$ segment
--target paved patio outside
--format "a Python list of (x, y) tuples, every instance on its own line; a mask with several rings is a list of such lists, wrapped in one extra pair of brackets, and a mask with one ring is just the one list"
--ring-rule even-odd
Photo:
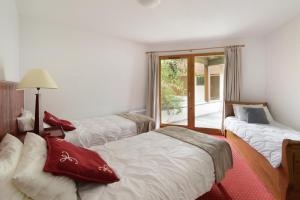
[[(199, 102), (195, 107), (195, 127), (206, 128), (210, 128), (221, 129), (222, 125), (222, 113), (223, 105), (222, 101), (212, 101), (210, 102)], [(163, 122), (163, 123), (167, 124), (182, 125), (187, 125), (187, 104), (185, 103), (182, 107), (182, 111), (178, 114), (169, 114), (165, 111), (162, 112)]]
[[(195, 127), (208, 128), (210, 128), (221, 129), (222, 119), (222, 113), (220, 112), (215, 112), (217, 113), (212, 113), (204, 115), (197, 117), (196, 116), (195, 123)], [(178, 125), (185, 125), (187, 124), (187, 120), (182, 120), (180, 121), (174, 122), (171, 124)]]

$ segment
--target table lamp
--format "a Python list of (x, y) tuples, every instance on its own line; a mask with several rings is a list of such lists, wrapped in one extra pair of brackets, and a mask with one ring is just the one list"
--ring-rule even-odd
[(41, 88), (50, 89), (57, 89), (58, 87), (56, 83), (47, 71), (43, 69), (32, 69), (27, 72), (23, 78), (19, 83), (17, 86), (17, 89), (36, 88), (37, 90), (36, 97), (35, 112), (34, 131), (37, 135), (43, 131), (43, 122), (41, 117), (40, 119), (40, 111), (41, 95), (39, 92)]

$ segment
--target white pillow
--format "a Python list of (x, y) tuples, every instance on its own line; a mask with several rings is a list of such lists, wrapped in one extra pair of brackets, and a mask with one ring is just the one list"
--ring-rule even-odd
[[(35, 118), (33, 114), (30, 111), (26, 110), (22, 110), (22, 114), (21, 116), (17, 118), (18, 128), (20, 132), (34, 131), (34, 124)], [(45, 123), (43, 123), (43, 127), (46, 128), (52, 127), (51, 126)]]
[(34, 121), (33, 114), (31, 112), (26, 110), (22, 110), (22, 114), (21, 116), (17, 118), (18, 127), (19, 131), (24, 132), (28, 131), (32, 131), (34, 128)]
[(45, 164), (47, 154), (46, 141), (41, 137), (33, 133), (28, 132), (26, 136), (24, 142), (23, 148), (20, 160), (17, 167), (15, 174), (13, 178), (13, 183), (23, 192), (28, 196), (36, 200), (75, 200), (77, 199), (76, 192), (76, 187), (74, 181), (66, 177), (62, 176), (55, 176), (50, 173), (43, 172), (43, 168)]
[(267, 106), (265, 106), (262, 104), (249, 105), (245, 104), (233, 104), (233, 108), (235, 116), (240, 120), (245, 121), (247, 121), (248, 120), (247, 113), (246, 113), (244, 108), (246, 107), (255, 108), (264, 108), (265, 113), (267, 118), (269, 122), (273, 121), (272, 115), (271, 114)]
[(270, 122), (274, 121), (274, 120), (267, 106), (263, 106), (266, 116), (268, 121)]
[(4, 138), (2, 140), (0, 144), (0, 197), (1, 199), (14, 200), (20, 200), (25, 199), (25, 195), (16, 188), (13, 184), (11, 179), (12, 179), (14, 173), (18, 163), (22, 150), (23, 145), (20, 140), (13, 136), (9, 134), (6, 134)]

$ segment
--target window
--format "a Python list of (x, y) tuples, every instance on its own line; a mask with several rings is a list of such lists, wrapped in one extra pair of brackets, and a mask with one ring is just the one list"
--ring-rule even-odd
[(206, 131), (211, 133), (211, 131), (219, 132), (222, 124), (223, 96), (224, 56), (223, 52), (218, 52), (214, 53), (192, 54), (160, 56), (160, 114), (161, 126), (172, 125), (178, 125), (187, 127), (204, 132)]

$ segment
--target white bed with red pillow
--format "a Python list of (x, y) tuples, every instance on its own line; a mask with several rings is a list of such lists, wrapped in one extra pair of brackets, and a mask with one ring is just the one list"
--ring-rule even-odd
[[(114, 141), (134, 136), (138, 134), (136, 122), (119, 115), (112, 115), (100, 117), (87, 118), (78, 120), (72, 120), (70, 121), (61, 119), (50, 113), (45, 110), (44, 122), (52, 126), (61, 126), (65, 132), (65, 139), (70, 142), (78, 146), (82, 146), (87, 148), (92, 146), (105, 144), (107, 142)], [(143, 115), (142, 115), (138, 115), (146, 120), (149, 124), (152, 119), (148, 117)], [(135, 115), (133, 112), (131, 115)]]
[(213, 160), (208, 153), (195, 146), (189, 144), (156, 132), (152, 131), (137, 136), (113, 142), (108, 143), (90, 148), (98, 153), (119, 176), (120, 181), (106, 185), (92, 184), (81, 184), (78, 189), (79, 196), (83, 200), (97, 200), (101, 199), (110, 200), (122, 200), (126, 199), (135, 200), (148, 200), (152, 199), (155, 200), (159, 199), (170, 200), (194, 200), (205, 193), (211, 190), (215, 180)]
[[(20, 191), (21, 199), (29, 197), (35, 200), (74, 200), (78, 199), (85, 200), (96, 200), (100, 199), (111, 200), (125, 199), (136, 200), (154, 200), (158, 199), (171, 200), (194, 200), (211, 190), (213, 185), (217, 179), (215, 175), (216, 164), (215, 159), (209, 152), (200, 147), (163, 134), (158, 132), (151, 131), (136, 136), (95, 146), (88, 149), (74, 145), (61, 138), (57, 138), (49, 136), (45, 139), (33, 133), (28, 132), (22, 145), (17, 138), (11, 135), (11, 140), (17, 141), (20, 147), (18, 151), (20, 156), (14, 165), (15, 170), (12, 171), (8, 178), (8, 187), (13, 186), (18, 191)], [(0, 146), (5, 144), (6, 140), (2, 140)], [(6, 153), (0, 150), (0, 153)]]
[[(86, 152), (96, 154), (100, 156), (100, 162), (95, 162), (89, 154), (82, 156), (82, 148), (70, 144), (60, 146), (59, 144), (62, 139), (58, 138), (55, 146), (56, 150), (49, 152), (54, 146), (49, 147), (44, 139), (37, 135), (32, 133), (26, 135), (24, 145), (17, 168), (12, 177), (12, 181), (17, 189), (25, 196), (37, 200), (47, 199), (64, 200), (73, 200), (77, 199), (86, 200), (96, 200), (100, 199), (111, 200), (123, 199), (138, 200), (157, 199), (174, 200), (178, 199), (193, 200), (207, 192), (210, 191), (215, 181), (215, 177), (213, 160), (207, 152), (195, 146), (156, 132), (149, 132), (132, 137), (108, 143), (90, 148), (93, 152)], [(74, 180), (84, 180), (84, 178), (93, 182), (93, 183), (78, 182), (76, 192)], [(81, 166), (78, 172), (74, 166), (82, 164), (82, 162), (89, 165)], [(95, 181), (96, 175), (91, 176), (90, 173), (96, 173), (100, 179)], [(111, 182), (108, 184), (101, 184), (102, 179)], [(111, 178), (107, 178), (107, 173), (111, 174)], [(92, 171), (84, 172), (85, 168)], [(89, 162), (83, 162), (85, 158)], [(56, 139), (52, 139), (53, 144)], [(61, 152), (58, 148), (63, 148)], [(54, 169), (53, 173), (49, 172)]]
[(78, 120), (74, 120), (70, 121), (75, 125), (76, 129), (72, 131), (66, 132), (66, 140), (70, 142), (87, 148), (96, 145), (101, 145), (107, 142), (114, 141), (133, 136), (137, 135), (137, 130), (135, 122), (117, 115), (111, 115), (109, 116), (97, 117)]

